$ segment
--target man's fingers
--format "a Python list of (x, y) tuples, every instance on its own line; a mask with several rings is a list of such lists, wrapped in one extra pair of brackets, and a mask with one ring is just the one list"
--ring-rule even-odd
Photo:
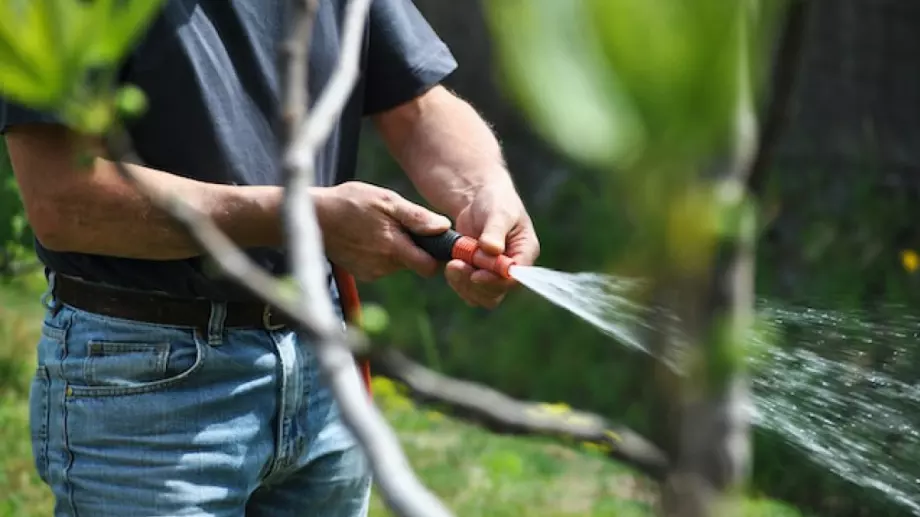
[(479, 238), (480, 247), (486, 252), (493, 255), (498, 255), (505, 252), (505, 245), (507, 236), (514, 226), (514, 221), (499, 211), (486, 220)]
[(535, 232), (531, 226), (526, 232), (523, 238), (523, 242), (522, 251), (516, 259), (521, 265), (533, 265), (539, 256), (541, 251), (540, 244)]
[(514, 282), (515, 281), (503, 278), (488, 270), (475, 270), (470, 277), (471, 282), (478, 288), (484, 290), (490, 289), (497, 292), (506, 290), (513, 286)]
[(459, 260), (452, 260), (445, 266), (445, 277), (448, 283), (455, 292), (465, 301), (470, 305), (475, 305), (475, 303), (470, 295), (470, 283), (469, 279), (471, 275), (475, 270), (471, 265)]
[(447, 280), (452, 286), (468, 280), (475, 270), (472, 266), (463, 261), (455, 259), (448, 262), (445, 269), (445, 276)]
[(438, 263), (436, 259), (414, 244), (406, 234), (398, 230), (392, 244), (394, 247), (393, 254), (394, 258), (409, 269), (424, 277), (430, 277), (437, 273)]
[(526, 225), (521, 228), (519, 232), (510, 237), (506, 255), (510, 256), (517, 264), (526, 266), (533, 265), (536, 261), (540, 254), (540, 243), (531, 225)]
[(446, 217), (431, 211), (404, 198), (395, 193), (389, 206), (389, 215), (392, 217), (408, 230), (414, 233), (422, 235), (431, 235), (440, 233), (448, 230), (451, 226), (451, 221)]
[(453, 260), (446, 265), (445, 276), (449, 284), (463, 300), (472, 306), (478, 306), (491, 309), (496, 307), (504, 298), (506, 290), (487, 284), (477, 284), (473, 282), (473, 277), (482, 278), (481, 273), (487, 273), (498, 279), (494, 274), (481, 270), (477, 270), (468, 264), (459, 260)]

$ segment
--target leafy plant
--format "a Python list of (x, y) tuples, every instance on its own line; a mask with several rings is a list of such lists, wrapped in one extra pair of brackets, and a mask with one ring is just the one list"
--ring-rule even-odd
[(119, 62), (162, 4), (162, 0), (129, 1), (117, 0), (7, 0), (0, 3), (0, 94), (11, 101), (57, 114), (68, 125), (87, 133), (102, 133), (113, 121), (117, 109), (141, 107), (136, 91), (126, 94), (117, 94), (114, 87), (114, 72)]

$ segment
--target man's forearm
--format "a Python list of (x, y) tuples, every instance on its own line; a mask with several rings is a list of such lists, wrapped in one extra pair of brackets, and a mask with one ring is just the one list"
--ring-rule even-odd
[(439, 86), (411, 102), (375, 117), (377, 128), (390, 151), (422, 195), (437, 209), (452, 217), (465, 207), (480, 188), (485, 184), (505, 183), (513, 189), (512, 181), (506, 170), (499, 142), (489, 127), (470, 105)]
[[(31, 226), (42, 244), (52, 250), (154, 260), (180, 259), (200, 255), (199, 249), (185, 230), (166, 213), (155, 206), (135, 187), (120, 175), (114, 163), (98, 158), (87, 164), (78, 164), (76, 152), (81, 149), (94, 150), (99, 154), (99, 144), (84, 141), (62, 127), (37, 125), (14, 128), (6, 136), (10, 157)], [(242, 187), (204, 183), (146, 167), (128, 165), (141, 182), (150, 187), (179, 197), (213, 220), (241, 247), (278, 246), (281, 242), (280, 204), (282, 196), (280, 187)]]
[[(69, 194), (50, 197), (39, 210), (57, 211), (54, 224), (50, 224), (37, 236), (44, 246), (54, 250), (153, 260), (183, 259), (199, 255), (201, 250), (186, 230), (120, 176), (114, 163), (98, 158), (91, 171), (78, 172), (87, 176), (72, 184)], [(140, 166), (128, 165), (140, 182), (150, 188), (179, 197), (216, 223), (219, 228), (241, 247), (277, 247), (281, 241), (279, 207), (281, 196), (279, 187), (243, 187), (205, 183)]]

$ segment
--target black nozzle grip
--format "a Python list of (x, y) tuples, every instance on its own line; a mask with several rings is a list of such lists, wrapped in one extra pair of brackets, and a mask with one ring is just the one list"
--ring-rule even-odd
[(450, 229), (440, 234), (430, 235), (420, 235), (410, 232), (409, 235), (415, 244), (439, 261), (444, 262), (448, 262), (453, 258), (452, 253), (454, 245), (462, 236), (459, 232)]

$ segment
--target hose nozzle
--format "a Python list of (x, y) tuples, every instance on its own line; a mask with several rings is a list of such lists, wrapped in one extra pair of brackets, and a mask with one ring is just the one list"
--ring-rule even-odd
[(514, 260), (505, 255), (493, 255), (481, 250), (478, 240), (463, 235), (450, 228), (445, 233), (429, 236), (418, 235), (410, 232), (412, 240), (421, 248), (438, 260), (444, 262), (454, 259), (459, 259), (478, 268), (490, 271), (503, 278), (510, 279), (510, 267), (515, 264)]

